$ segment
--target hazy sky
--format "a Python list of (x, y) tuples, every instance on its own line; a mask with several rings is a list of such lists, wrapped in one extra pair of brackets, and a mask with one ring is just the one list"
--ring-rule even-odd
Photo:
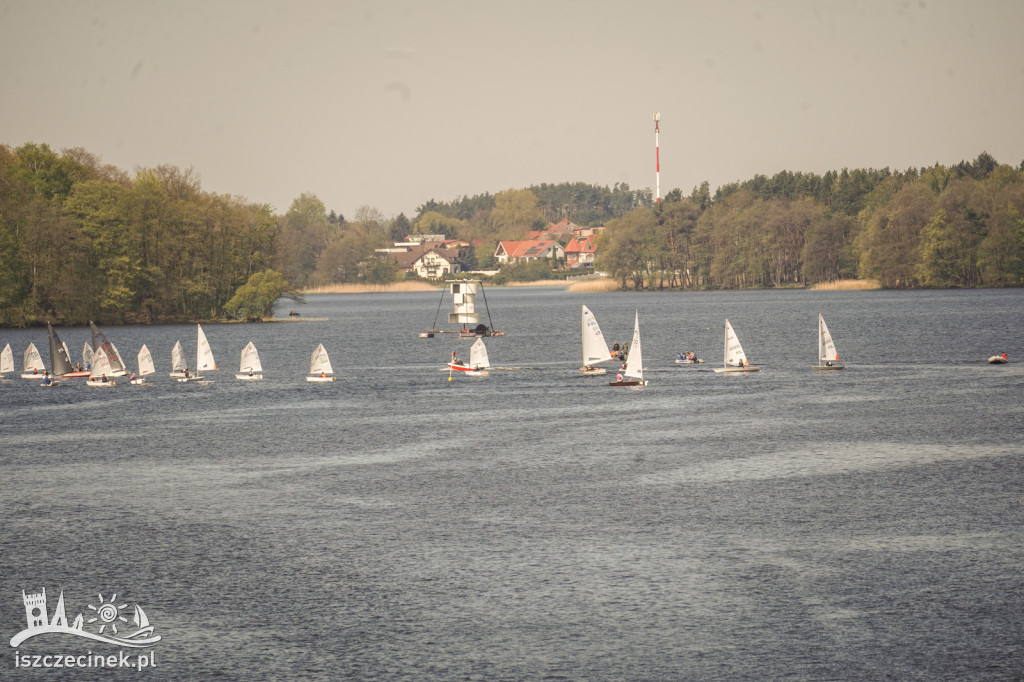
[(1013, 166), (1024, 160), (1024, 3), (1019, 0), (880, 0), (760, 1), (448, 0), (228, 1), (0, 0), (0, 144), (46, 143), (56, 150), (80, 146), (128, 172), (165, 163), (195, 170), (204, 190), (271, 204), (282, 214), (301, 193), (314, 193), (331, 209), (351, 218), (361, 205), (411, 217), (420, 204), (548, 182), (627, 183), (634, 189), (655, 187), (653, 113), (661, 112), (661, 191), (690, 190), (705, 179), (717, 186), (783, 170), (815, 172), (862, 167), (902, 169), (974, 159), (982, 150)]

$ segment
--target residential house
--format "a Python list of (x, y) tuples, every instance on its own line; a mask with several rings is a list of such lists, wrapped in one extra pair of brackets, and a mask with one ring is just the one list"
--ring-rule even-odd
[(579, 239), (574, 235), (564, 249), (566, 264), (569, 269), (589, 268), (593, 267), (596, 254), (594, 239), (590, 237), (586, 237)]
[(495, 259), (500, 263), (522, 263), (543, 258), (561, 260), (565, 259), (565, 252), (563, 248), (556, 240), (527, 240), (525, 241), (500, 241), (494, 255)]

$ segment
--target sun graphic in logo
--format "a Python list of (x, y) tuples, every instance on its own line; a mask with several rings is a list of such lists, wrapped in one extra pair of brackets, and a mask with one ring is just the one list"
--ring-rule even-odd
[(120, 615), (120, 609), (127, 608), (127, 604), (116, 605), (116, 592), (109, 601), (105, 601), (102, 594), (98, 594), (99, 602), (99, 606), (88, 605), (88, 608), (96, 612), (98, 616), (90, 618), (87, 622), (91, 624), (100, 621), (99, 632), (101, 635), (109, 624), (113, 634), (117, 634), (117, 620), (126, 623), (129, 621), (125, 617)]

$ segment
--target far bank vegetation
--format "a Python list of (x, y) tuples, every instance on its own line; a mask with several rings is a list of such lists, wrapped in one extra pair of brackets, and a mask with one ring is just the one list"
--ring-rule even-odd
[[(574, 280), (573, 287), (611, 287), (640, 290), (787, 287), (994, 287), (1024, 285), (1024, 165), (1002, 165), (985, 152), (972, 161), (907, 170), (849, 169), (818, 174), (785, 171), (719, 187), (713, 193), (706, 181), (686, 195), (676, 188), (657, 203), (648, 189), (635, 190), (621, 183), (609, 188), (577, 183), (545, 184), (441, 202), (428, 200), (411, 219), (403, 214), (389, 218), (367, 205), (348, 218), (328, 209), (318, 197), (304, 193), (284, 212), (243, 198), (203, 192), (194, 172), (164, 165), (129, 174), (78, 148), (55, 152), (43, 143), (0, 149), (0, 326), (98, 321), (108, 323), (266, 317), (276, 296), (311, 291), (420, 289), (437, 285), (409, 278), (375, 250), (417, 234), (443, 234), (473, 243), (463, 265), (465, 270), (498, 270), (493, 256), (499, 239), (521, 239), (567, 217), (578, 225), (606, 227), (597, 241), (596, 270), (607, 273), (611, 281)], [(492, 282), (566, 281), (565, 263), (537, 262), (502, 267)]]

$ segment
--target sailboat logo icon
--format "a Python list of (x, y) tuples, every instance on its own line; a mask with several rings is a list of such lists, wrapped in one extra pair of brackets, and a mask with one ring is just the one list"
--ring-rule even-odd
[(11, 639), (11, 647), (17, 647), (29, 638), (48, 633), (67, 634), (116, 645), (136, 648), (153, 646), (161, 640), (161, 636), (154, 634), (154, 630), (141, 606), (136, 603), (133, 610), (126, 601), (117, 599), (117, 594), (113, 594), (106, 600), (101, 592), (98, 596), (98, 604), (88, 604), (90, 614), (88, 619), (80, 612), (71, 625), (68, 624), (65, 608), (64, 595), (62, 590), (52, 618), (48, 616), (46, 591), (44, 587), (39, 593), (26, 594), (23, 590), (22, 595), (26, 611), (27, 627)]

